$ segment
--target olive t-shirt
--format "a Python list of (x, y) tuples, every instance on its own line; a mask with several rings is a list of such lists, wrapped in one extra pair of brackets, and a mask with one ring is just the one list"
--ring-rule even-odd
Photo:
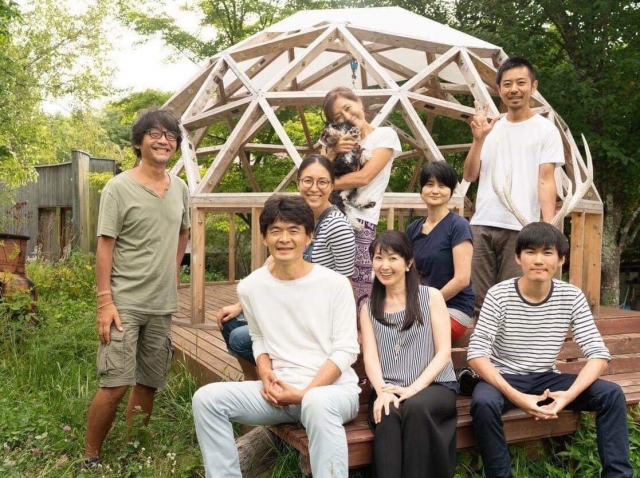
[(111, 276), (111, 289), (114, 302), (118, 309), (161, 315), (178, 312), (176, 260), (179, 232), (190, 227), (188, 203), (188, 188), (180, 178), (170, 175), (170, 185), (163, 198), (158, 196), (155, 192), (139, 183), (125, 171), (109, 181), (102, 192), (97, 231), (98, 236), (106, 236), (115, 238)]

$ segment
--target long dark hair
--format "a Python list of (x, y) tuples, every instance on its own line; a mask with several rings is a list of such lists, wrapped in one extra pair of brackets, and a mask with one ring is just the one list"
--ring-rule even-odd
[[(420, 277), (413, 259), (413, 246), (405, 234), (398, 231), (384, 231), (370, 244), (369, 251), (372, 260), (377, 251), (397, 254), (401, 256), (407, 264), (411, 263), (409, 270), (405, 272), (406, 304), (404, 322), (400, 330), (410, 329), (416, 320), (423, 325), (423, 320), (419, 300)], [(384, 325), (391, 326), (384, 318), (384, 305), (386, 294), (386, 287), (374, 275), (370, 300), (370, 313), (373, 318)]]

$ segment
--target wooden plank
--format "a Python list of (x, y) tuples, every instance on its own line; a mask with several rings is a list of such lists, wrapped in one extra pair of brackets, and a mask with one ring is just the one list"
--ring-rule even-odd
[(222, 58), (219, 58), (211, 69), (202, 85), (194, 96), (191, 102), (182, 116), (182, 122), (184, 126), (185, 117), (189, 117), (194, 116), (202, 112), (208, 101), (212, 99), (213, 95), (217, 95), (220, 87), (223, 83), (223, 79), (228, 67)]
[(583, 290), (593, 313), (597, 316), (599, 311), (600, 303), (601, 262), (603, 223), (603, 216), (600, 214), (591, 214), (587, 213), (585, 216), (584, 241), (584, 270), (586, 277), (585, 286)]
[(191, 324), (202, 324), (206, 321), (204, 319), (205, 303), (204, 284), (205, 268), (205, 211), (197, 207), (191, 207), (191, 250), (190, 259), (191, 299)]
[(284, 70), (277, 74), (275, 78), (264, 87), (262, 91), (282, 91), (289, 85), (294, 78), (298, 76), (303, 69), (317, 58), (333, 41), (333, 36), (335, 32), (335, 28), (328, 28), (320, 35), (302, 52), (300, 56), (290, 63)]
[(369, 74), (375, 79), (381, 89), (399, 89), (399, 87), (388, 72), (374, 59), (372, 55), (353, 35), (346, 26), (340, 25), (337, 30), (341, 36), (342, 42), (354, 58), (356, 58), (361, 68), (366, 69)]
[(179, 118), (183, 115), (185, 111), (190, 104), (194, 95), (195, 95), (205, 81), (218, 59), (217, 55), (208, 60), (208, 63), (200, 70), (166, 101), (162, 107), (164, 109), (171, 111), (173, 115)]
[(266, 55), (274, 51), (278, 51), (282, 52), (295, 47), (303, 47), (312, 42), (326, 30), (328, 26), (323, 26), (305, 29), (296, 33), (285, 33), (273, 39), (243, 48), (234, 48), (230, 54), (233, 59), (237, 61), (245, 61), (259, 56)]
[(298, 85), (299, 89), (306, 90), (306, 89), (334, 73), (346, 65), (350, 63), (350, 55), (345, 55), (320, 68), (314, 73), (308, 76), (303, 79), (299, 80)]
[(180, 130), (182, 135), (181, 152), (182, 153), (181, 162), (186, 174), (190, 197), (196, 192), (201, 179), (197, 159), (192, 141), (188, 131), (183, 125), (180, 125)]
[(285, 147), (290, 157), (294, 162), (296, 166), (299, 166), (302, 161), (302, 159), (290, 138), (271, 107), (265, 98), (262, 97), (258, 100), (261, 107), (282, 143)]
[(295, 177), (298, 169), (297, 166), (294, 166), (285, 177), (281, 182), (275, 189), (274, 192), (282, 192), (291, 182)]
[[(475, 113), (475, 109), (473, 108), (428, 96), (418, 94), (411, 92), (407, 92), (406, 95), (415, 106), (420, 106), (426, 109), (426, 111), (458, 120), (461, 120), (470, 123)], [(490, 114), (487, 116), (493, 120), (497, 117)]]
[(263, 265), (267, 257), (266, 248), (262, 241), (262, 237), (260, 230), (259, 216), (263, 208), (255, 207), (251, 208), (251, 270), (254, 271)]
[(426, 145), (426, 149), (423, 150), (427, 158), (432, 161), (443, 161), (444, 158), (438, 148), (434, 141), (406, 96), (400, 96), (400, 103), (403, 109), (403, 115), (405, 118), (407, 124), (412, 131), (415, 138), (421, 140)]
[(228, 277), (229, 281), (234, 281), (236, 272), (236, 263), (235, 259), (236, 251), (236, 224), (235, 219), (236, 217), (234, 213), (229, 213), (229, 240), (228, 259)]
[[(404, 48), (421, 51), (442, 54), (449, 50), (450, 46), (426, 40), (419, 39), (406, 35), (396, 34), (383, 31), (372, 30), (367, 28), (348, 25), (348, 29), (358, 40), (375, 42), (392, 46), (396, 48)], [(471, 48), (472, 51), (481, 56), (490, 56), (497, 52), (498, 48)]]
[(373, 53), (372, 56), (379, 64), (388, 70), (404, 78), (409, 79), (417, 75), (417, 72), (379, 53)]
[(586, 214), (582, 212), (571, 212), (571, 234), (570, 255), (571, 259), (570, 264), (569, 279), (570, 283), (578, 287), (584, 291), (583, 286), (585, 284), (584, 269), (584, 240), (585, 218)]
[[(262, 71), (280, 56), (283, 54), (283, 51), (275, 51), (264, 56), (251, 65), (245, 70), (245, 74), (248, 79), (254, 78), (258, 73)], [(228, 99), (229, 98), (242, 88), (243, 84), (241, 80), (236, 79), (228, 85), (226, 89)]]
[(452, 62), (457, 61), (460, 48), (456, 47), (452, 47), (444, 54), (421, 70), (408, 81), (402, 85), (402, 91), (414, 91), (433, 79), (437, 81), (438, 74)]
[(370, 123), (373, 128), (377, 127), (387, 120), (388, 116), (392, 113), (396, 106), (399, 100), (399, 95), (392, 95), (385, 103), (381, 110), (377, 114)]
[(237, 80), (238, 79), (251, 95), (256, 95), (257, 91), (254, 86), (251, 80), (244, 71), (242, 71), (236, 62), (232, 58), (228, 53), (223, 53), (223, 57), (226, 63), (236, 76)]
[[(272, 106), (293, 106), (320, 105), (327, 93), (323, 91), (301, 91), (297, 92), (291, 91), (280, 91), (278, 92), (268, 92), (263, 95)], [(393, 93), (389, 91), (381, 90), (370, 90), (354, 90), (354, 92), (362, 101), (364, 105), (378, 104), (387, 100)]]
[(499, 116), (500, 112), (493, 101), (483, 80), (477, 70), (466, 48), (460, 49), (458, 64), (461, 72), (465, 78), (471, 90), (476, 101), (483, 103), (489, 104), (490, 113), (494, 116)]
[(247, 97), (242, 99), (228, 103), (218, 107), (199, 114), (196, 114), (189, 118), (184, 118), (182, 122), (184, 126), (190, 130), (193, 130), (208, 126), (217, 121), (238, 114), (246, 109), (250, 104), (253, 98)]
[(242, 144), (247, 133), (255, 122), (258, 116), (258, 98), (255, 98), (247, 108), (235, 128), (231, 133), (224, 146), (220, 151), (214, 162), (209, 168), (203, 177), (196, 192), (198, 193), (209, 193), (218, 185), (237, 153), (238, 149)]

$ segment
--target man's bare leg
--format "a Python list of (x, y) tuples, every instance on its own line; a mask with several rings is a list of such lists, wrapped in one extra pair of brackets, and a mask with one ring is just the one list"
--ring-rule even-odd
[(90, 406), (87, 420), (85, 444), (84, 458), (99, 457), (102, 445), (113, 423), (118, 406), (129, 387), (130, 386), (122, 386), (118, 387), (104, 387), (99, 389), (94, 398)]
[(142, 423), (145, 427), (148, 423), (152, 412), (156, 389), (154, 388), (139, 384), (136, 384), (133, 388), (129, 397), (126, 413), (126, 422), (129, 430), (133, 424), (137, 416), (142, 414), (144, 417)]

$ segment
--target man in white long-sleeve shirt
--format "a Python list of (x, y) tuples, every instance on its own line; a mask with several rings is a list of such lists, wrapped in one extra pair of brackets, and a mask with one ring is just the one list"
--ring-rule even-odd
[[(467, 362), (483, 378), (474, 390), (470, 411), (473, 419), (473, 426), (487, 478), (508, 478), (512, 476), (510, 461), (501, 415), (511, 408), (518, 407), (538, 419), (556, 419), (561, 410), (595, 411), (598, 450), (602, 464), (602, 478), (616, 478), (631, 477), (633, 473), (629, 459), (629, 447), (625, 396), (617, 384), (599, 379), (611, 357), (596, 326), (584, 295), (576, 286), (554, 279), (556, 271), (562, 266), (569, 249), (568, 242), (559, 230), (547, 223), (530, 223), (522, 229), (515, 240), (516, 259), (524, 274), (519, 278), (506, 280), (492, 287), (488, 292), (469, 345)], [(579, 375), (558, 373), (555, 363), (569, 328), (587, 360)]]
[(343, 425), (357, 416), (359, 406), (357, 376), (350, 366), (357, 360), (358, 350), (355, 301), (349, 281), (343, 276), (319, 265), (303, 261), (303, 251), (312, 239), (314, 217), (311, 209), (301, 197), (274, 195), (266, 203), (260, 218), (260, 229), (264, 242), (274, 259), (273, 263), (256, 270), (239, 284), (237, 292), (248, 322), (260, 381), (214, 383), (200, 388), (193, 397), (193, 410), (199, 444), (203, 455), (207, 477), (241, 478), (241, 474), (231, 421), (258, 426), (300, 421), (307, 431), (313, 477), (348, 477), (348, 448)]

